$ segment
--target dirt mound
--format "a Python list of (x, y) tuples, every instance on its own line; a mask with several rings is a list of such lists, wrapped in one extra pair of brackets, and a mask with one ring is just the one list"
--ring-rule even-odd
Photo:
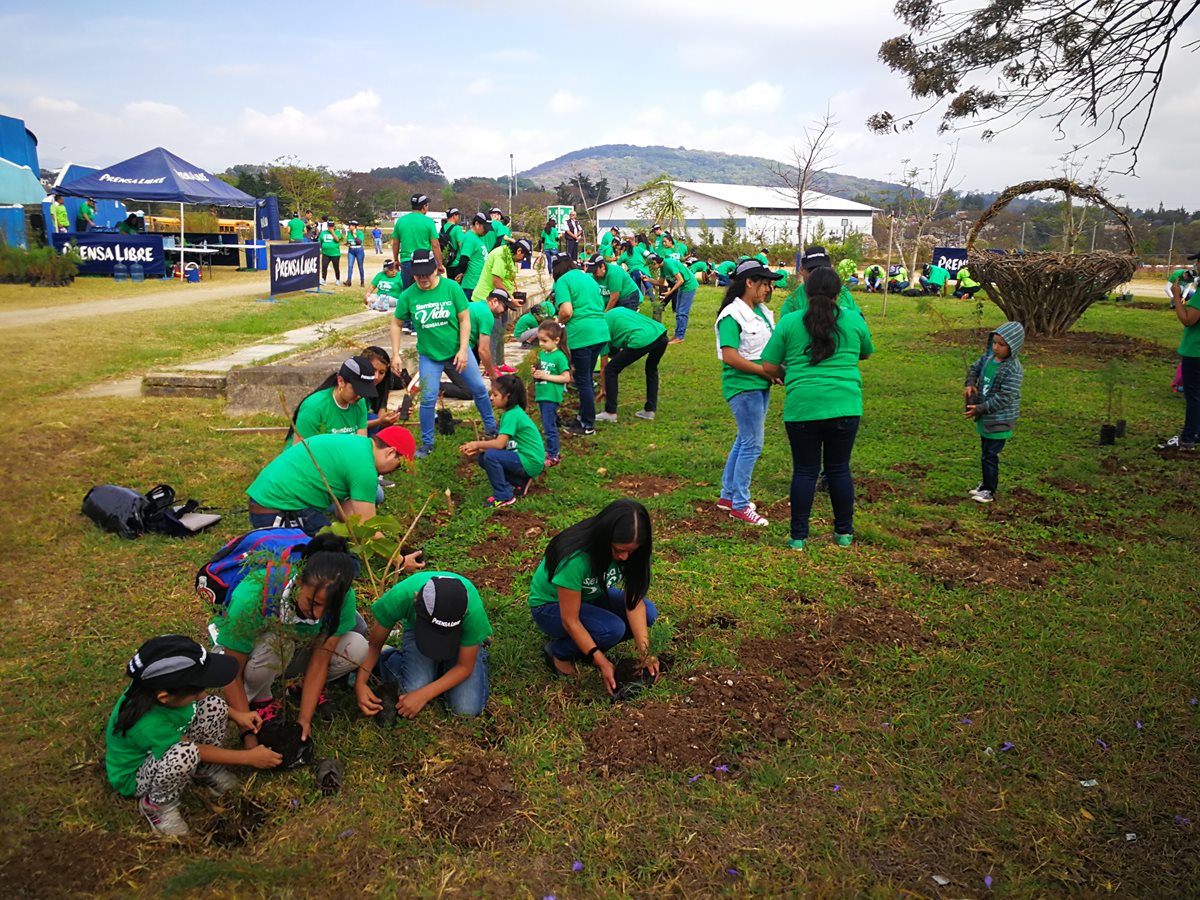
[[(18, 851), (0, 861), (0, 891), (4, 896), (30, 898), (105, 894), (114, 889), (121, 873), (143, 864), (143, 844), (127, 834), (113, 834), (97, 831), (59, 831), (52, 833), (29, 834), (30, 840)], [(144, 832), (148, 843), (153, 843), (147, 826)]]
[(585, 737), (585, 766), (607, 774), (638, 772), (648, 763), (675, 770), (710, 771), (710, 767), (732, 764), (732, 758), (723, 756), (721, 746), (737, 736), (780, 741), (790, 737), (782, 685), (768, 676), (716, 669), (695, 671), (684, 679), (693, 688), (686, 697), (622, 707)]
[(686, 482), (678, 476), (669, 476), (641, 473), (624, 475), (613, 480), (610, 486), (627, 495), (642, 498), (657, 496), (672, 492), (680, 487)]
[(687, 518), (667, 518), (660, 516), (657, 521), (655, 527), (657, 534), (664, 538), (680, 535), (703, 535), (716, 536), (725, 534), (735, 524), (726, 512), (718, 509), (715, 503), (693, 508), (695, 514)]
[(968, 542), (939, 544), (921, 548), (920, 555), (910, 558), (910, 564), (915, 571), (941, 583), (948, 591), (963, 585), (983, 585), (1025, 590), (1043, 587), (1061, 566), (1057, 561), (990, 539), (976, 538)]
[(855, 477), (854, 481), (856, 502), (876, 503), (894, 496), (900, 492), (899, 486), (888, 481), (867, 476)]
[[(1032, 336), (1028, 338), (1022, 351), (1022, 358), (1038, 358), (1044, 355), (1081, 356), (1107, 363), (1112, 358), (1128, 359), (1145, 358), (1173, 359), (1175, 354), (1168, 348), (1152, 342), (1124, 335), (1079, 331), (1073, 331), (1056, 337)], [(974, 329), (957, 329), (934, 332), (928, 336), (935, 342), (957, 346), (977, 347), (982, 352), (987, 336)]]
[(508, 507), (498, 511), (488, 519), (489, 530), (478, 543), (467, 549), (465, 558), (459, 572), (479, 588), (487, 588), (503, 593), (509, 590), (515, 572), (535, 568), (540, 556), (515, 566), (510, 560), (512, 553), (524, 548), (543, 549), (550, 537), (546, 533), (544, 520), (532, 514)]
[(426, 803), (422, 815), (424, 826), (460, 844), (480, 845), (493, 839), (497, 831), (511, 819), (520, 802), (520, 796), (515, 788), (509, 763), (500, 757), (489, 754), (478, 754), (460, 759), (441, 770), (422, 786)]
[(932, 465), (916, 462), (901, 462), (893, 464), (889, 468), (893, 471), (904, 474), (916, 479), (925, 479), (932, 468)]

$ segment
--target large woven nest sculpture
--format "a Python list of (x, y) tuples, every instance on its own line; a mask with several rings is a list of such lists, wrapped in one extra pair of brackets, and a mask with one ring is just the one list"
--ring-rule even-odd
[[(974, 279), (986, 285), (989, 296), (1010, 320), (1021, 322), (1028, 333), (1038, 335), (1058, 335), (1067, 331), (1090, 305), (1104, 298), (1110, 290), (1130, 280), (1139, 265), (1135, 257), (1135, 238), (1127, 216), (1108, 201), (1096, 187), (1059, 178), (1025, 182), (1008, 188), (982, 214), (971, 230), (967, 242), (969, 268)], [(1128, 253), (1093, 251), (1084, 253), (1030, 252), (1022, 254), (997, 254), (975, 248), (976, 237), (987, 223), (1018, 196), (1053, 190), (1097, 204), (1107, 209), (1121, 225), (1130, 248)]]

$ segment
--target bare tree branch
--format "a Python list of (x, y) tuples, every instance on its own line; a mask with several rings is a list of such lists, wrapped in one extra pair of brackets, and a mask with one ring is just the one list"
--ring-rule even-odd
[(832, 163), (833, 155), (830, 143), (838, 123), (827, 107), (823, 116), (804, 128), (804, 142), (801, 146), (793, 145), (790, 152), (792, 165), (774, 164), (768, 168), (784, 185), (779, 192), (788, 194), (789, 202), (794, 197), (797, 210), (797, 246), (802, 249), (805, 243), (804, 222), (804, 213), (806, 194), (821, 191), (825, 185), (825, 177)]

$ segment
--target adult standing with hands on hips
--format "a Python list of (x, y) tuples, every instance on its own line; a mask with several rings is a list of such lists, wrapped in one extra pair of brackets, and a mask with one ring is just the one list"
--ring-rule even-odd
[(574, 261), (578, 261), (579, 245), (583, 238), (583, 227), (577, 218), (576, 211), (572, 209), (568, 217), (563, 235), (566, 255)]
[(415, 453), (417, 459), (428, 457), (434, 446), (435, 409), (443, 372), (450, 365), (461, 375), (483, 420), (486, 440), (496, 437), (496, 424), (487, 388), (480, 373), (478, 362), (470, 348), (470, 318), (467, 297), (458, 283), (439, 274), (440, 264), (431, 250), (415, 250), (409, 263), (416, 282), (399, 296), (390, 329), (392, 367), (398, 376), (404, 366), (400, 354), (402, 322), (411, 321), (416, 334), (421, 394), (419, 417), (422, 443)]
[(611, 695), (616, 690), (615, 669), (605, 653), (617, 644), (633, 638), (642, 669), (656, 679), (660, 669), (658, 660), (649, 654), (649, 630), (658, 615), (655, 606), (646, 596), (651, 578), (652, 544), (651, 520), (643, 504), (623, 498), (609, 504), (596, 515), (563, 530), (550, 541), (530, 585), (530, 609), (535, 624), (550, 640), (543, 645), (543, 658), (554, 676), (575, 675), (577, 661), (585, 660), (599, 670), (606, 691)]

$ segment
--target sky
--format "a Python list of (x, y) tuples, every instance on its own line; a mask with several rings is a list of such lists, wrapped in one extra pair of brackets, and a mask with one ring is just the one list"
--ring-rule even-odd
[[(988, 191), (1055, 174), (1060, 156), (1096, 135), (1080, 125), (1059, 141), (1043, 121), (1029, 121), (985, 144), (976, 131), (939, 136), (936, 112), (902, 135), (876, 136), (865, 128), (866, 116), (884, 109), (906, 114), (917, 109), (902, 80), (876, 59), (880, 42), (903, 32), (887, 0), (848, 0), (839, 4), (794, 4), (760, 0), (608, 0), (599, 7), (558, 7), (559, 14), (517, 15), (518, 6), (489, 2), (404, 2), (381, 6), (262, 2), (194, 7), (127, 0), (118, 6), (62, 0), (20, 12), (0, 12), (0, 29), (9, 36), (0, 68), (0, 114), (21, 118), (38, 137), (41, 165), (54, 169), (67, 161), (101, 167), (159, 145), (208, 170), (293, 156), (301, 163), (356, 170), (402, 164), (426, 154), (438, 160), (449, 177), (506, 175), (511, 153), (518, 172), (582, 147), (607, 143), (653, 144), (787, 159), (810, 125), (828, 109), (837, 120), (831, 169), (844, 174), (895, 181), (907, 167), (928, 167), (936, 154), (943, 164), (958, 141), (952, 188)], [(1180, 48), (1200, 35), (1200, 23), (1177, 42), (1135, 176), (1109, 175), (1103, 186), (1110, 196), (1130, 205), (1200, 208), (1200, 182), (1187, 176), (1200, 126), (1200, 81), (1189, 71), (1200, 60)], [(1111, 137), (1079, 154), (1085, 177), (1122, 144)]]

